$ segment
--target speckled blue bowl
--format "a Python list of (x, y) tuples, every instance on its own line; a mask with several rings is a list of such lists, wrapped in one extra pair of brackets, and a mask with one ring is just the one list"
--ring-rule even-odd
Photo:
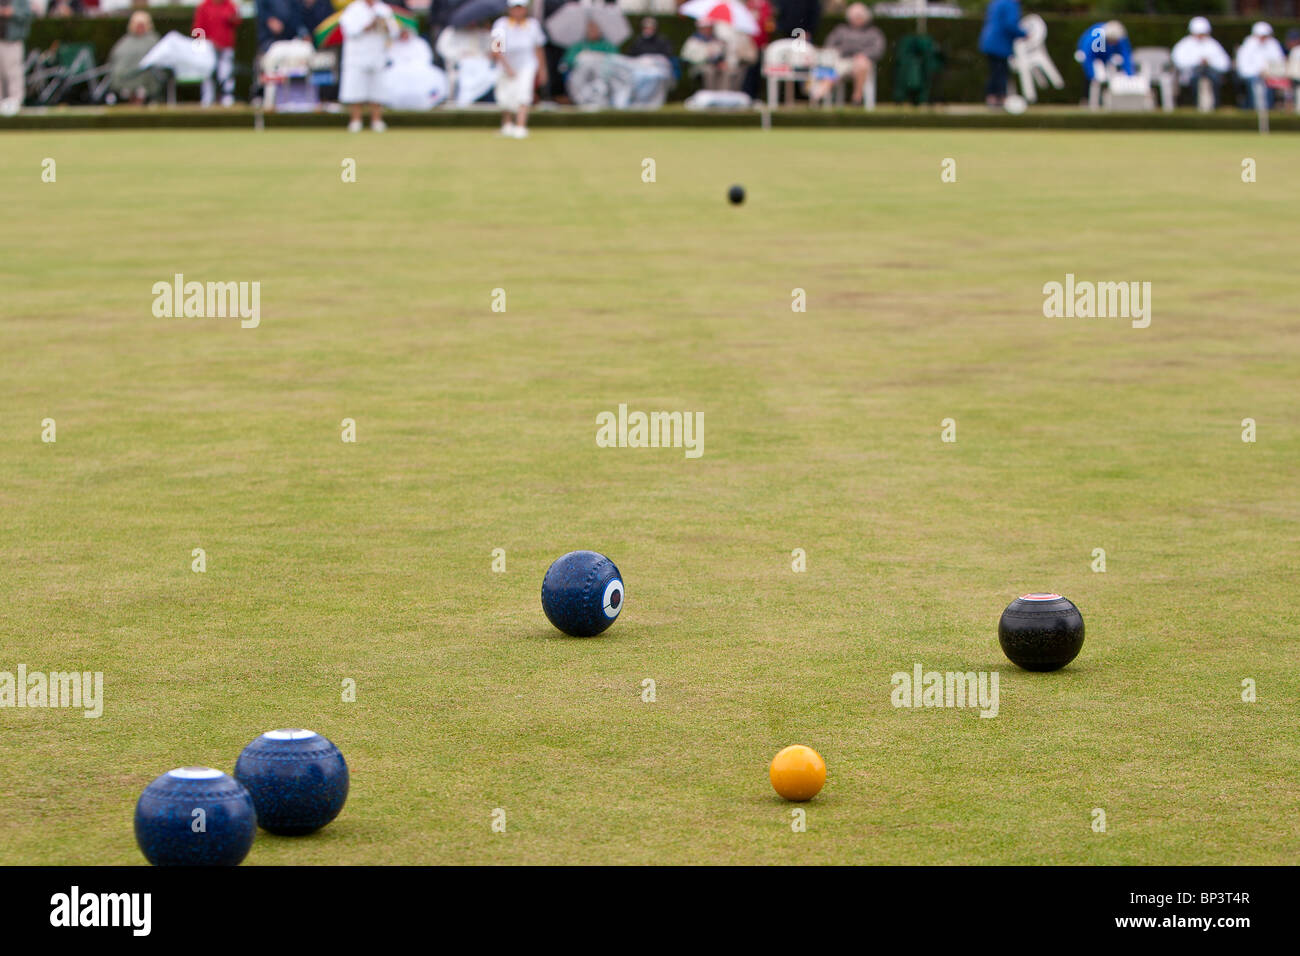
[(236, 866), (245, 858), (253, 843), (257, 826), (254, 804), (248, 791), (234, 779), (218, 770), (204, 767), (182, 767), (159, 776), (148, 785), (137, 802), (133, 824), (137, 842), (145, 857), (155, 866)]
[(593, 551), (573, 551), (559, 558), (549, 567), (542, 584), (541, 598), (544, 612), (553, 625), (566, 634), (578, 637), (597, 636), (614, 623), (625, 604), (625, 591), (619, 570), (609, 558)]
[(269, 731), (255, 739), (242, 751), (235, 768), (235, 777), (248, 791), (256, 808), (258, 823), (269, 832), (281, 835), (304, 835), (324, 827), (339, 814), (347, 798), (349, 787), (349, 771), (341, 752), (331, 741), (313, 731), (297, 729)]

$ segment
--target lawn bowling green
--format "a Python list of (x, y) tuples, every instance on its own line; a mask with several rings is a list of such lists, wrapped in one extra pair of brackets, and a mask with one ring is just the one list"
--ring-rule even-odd
[[(144, 864), (128, 821), (141, 791), (166, 769), (202, 763), (227, 773), (257, 733), (304, 724), (340, 745), (352, 776), (347, 805), (327, 827), (293, 839), (260, 832), (244, 864), (453, 863), (1293, 863), (1300, 840), (1300, 645), (1295, 593), (1300, 345), (1290, 224), (1300, 220), (1300, 173), (1290, 135), (842, 130), (546, 130), (516, 144), (480, 131), (393, 130), (381, 136), (291, 130), (5, 133), (0, 158), (4, 287), (0, 672), (103, 672), (103, 711), (0, 706), (0, 862)], [(614, 627), (589, 640), (557, 632), (539, 606), (539, 584), (555, 558), (577, 548), (611, 556), (632, 592)], [(1081, 654), (1054, 673), (1022, 672), (1002, 654), (996, 625), (1009, 600), (1039, 587), (1067, 595), (1088, 621)], [(619, 406), (705, 413), (705, 451), (597, 446), (596, 415)], [(925, 670), (1000, 673), (998, 712), (891, 706), (891, 673)], [(1044, 286), (1067, 279), (1151, 283), (1151, 320), (1043, 316)], [(259, 321), (153, 316), (155, 282), (260, 282)], [(798, 742), (825, 757), (826, 787), (796, 808), (767, 779), (774, 753)], [(39, 182), (44, 158), (57, 159), (57, 183)], [(790, 832), (791, 808), (806, 811), (807, 832)], [(657, 159), (657, 182), (641, 181), (643, 158)], [(340, 182), (342, 159), (356, 160), (356, 183)], [(747, 187), (743, 206), (727, 204), (730, 183)]]

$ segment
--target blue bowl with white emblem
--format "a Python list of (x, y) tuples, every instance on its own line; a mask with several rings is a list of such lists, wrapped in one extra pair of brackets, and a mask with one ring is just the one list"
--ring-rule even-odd
[(619, 570), (609, 558), (592, 551), (573, 551), (559, 558), (550, 566), (543, 580), (541, 596), (543, 609), (550, 622), (567, 635), (578, 637), (588, 637), (600, 634), (613, 624), (620, 614), (625, 602), (625, 591)]
[(328, 824), (339, 814), (347, 798), (349, 787), (349, 771), (342, 754), (332, 742), (316, 732), (302, 729), (280, 729), (261, 734), (242, 751), (235, 768), (235, 777), (248, 791), (256, 808), (258, 823), (269, 832), (280, 835), (302, 835), (316, 831)]
[(248, 791), (230, 776), (213, 768), (193, 766), (175, 769), (154, 779), (145, 789), (137, 802), (134, 818), (134, 829), (138, 845), (149, 862), (156, 866), (236, 866), (245, 858), (253, 843), (257, 826), (254, 804)]

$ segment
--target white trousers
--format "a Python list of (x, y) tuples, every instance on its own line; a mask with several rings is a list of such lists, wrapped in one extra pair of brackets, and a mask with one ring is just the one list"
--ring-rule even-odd
[[(216, 82), (220, 83), (223, 96), (233, 96), (234, 86), (233, 71), (234, 59), (234, 48), (218, 50), (215, 71)], [(203, 79), (201, 85), (201, 102), (203, 106), (211, 106), (215, 99), (215, 85), (213, 77), (209, 76)]]

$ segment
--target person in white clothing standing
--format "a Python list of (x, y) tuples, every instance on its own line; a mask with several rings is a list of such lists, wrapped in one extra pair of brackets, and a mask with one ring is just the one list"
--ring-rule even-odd
[(390, 7), (379, 0), (352, 0), (341, 15), (339, 22), (343, 37), (339, 100), (350, 107), (349, 132), (359, 132), (362, 128), (363, 107), (369, 104), (372, 130), (380, 133), (387, 128), (382, 119), (382, 79), (387, 60), (387, 51), (390, 41), (398, 36), (400, 28)]
[(495, 86), (496, 102), (503, 112), (502, 135), (515, 138), (527, 137), (527, 118), (536, 85), (547, 83), (547, 70), (544, 51), (546, 36), (539, 22), (528, 15), (527, 0), (508, 0), (507, 16), (499, 18), (493, 25), (491, 33), (492, 58), (499, 64), (501, 71)]

